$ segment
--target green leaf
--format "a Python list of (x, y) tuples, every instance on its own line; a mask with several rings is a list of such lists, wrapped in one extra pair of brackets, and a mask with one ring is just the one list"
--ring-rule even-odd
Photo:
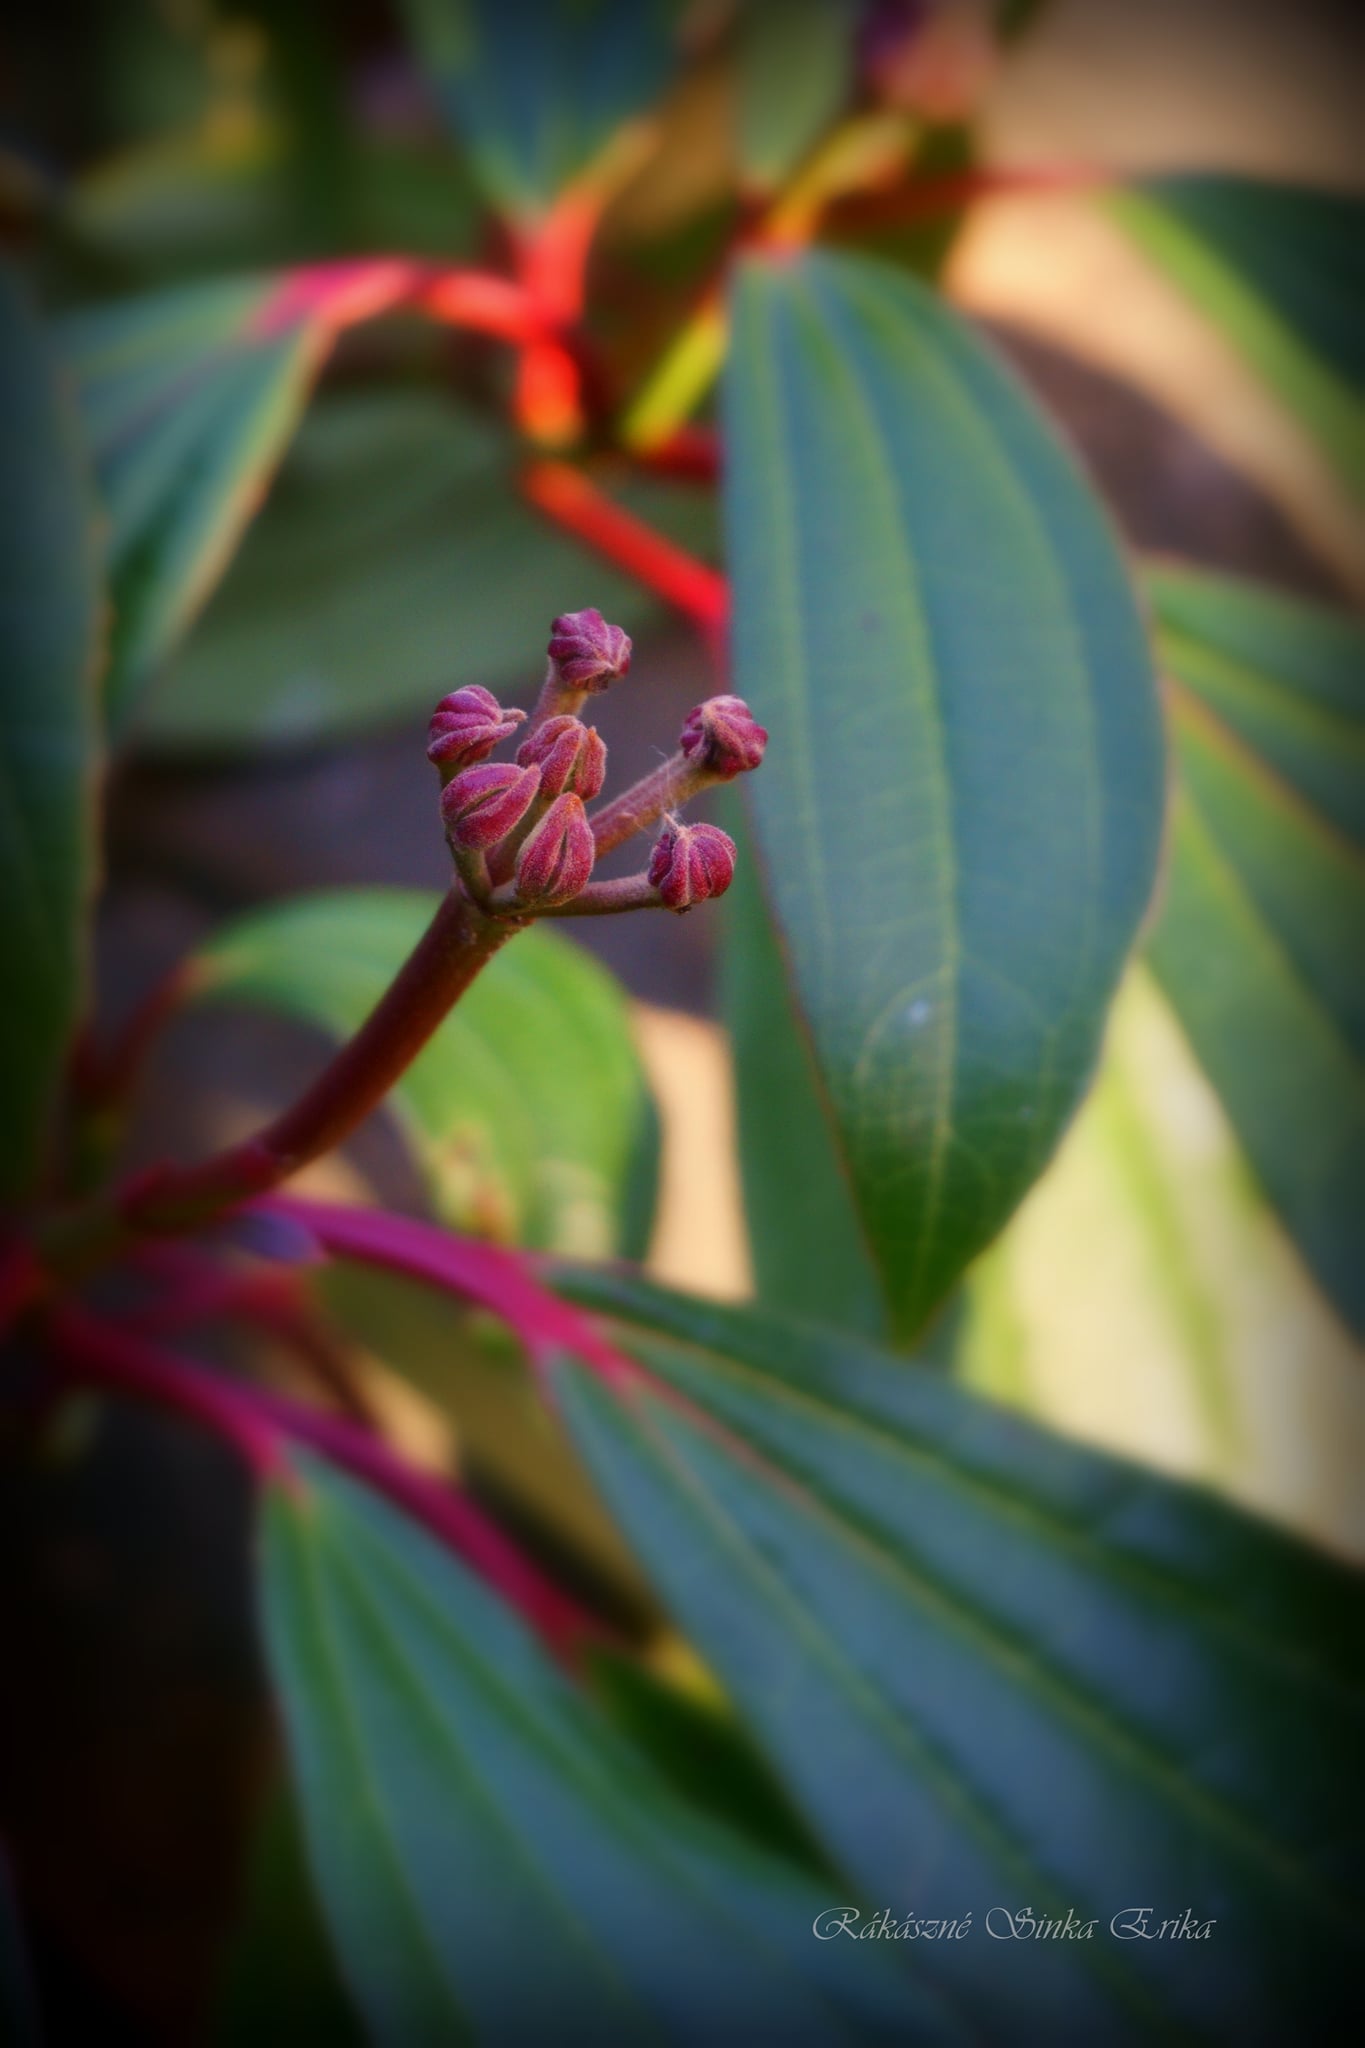
[(1365, 497), (1365, 343), (1358, 311), (1365, 286), (1365, 202), (1355, 195), (1222, 175), (1156, 177), (1110, 197), (1108, 205), (1141, 248), (1215, 325), (1316, 442), (1356, 497)]
[(1225, 581), (1167, 574), (1155, 581), (1163, 661), (1174, 682), (1173, 712), (1181, 780), (1164, 910), (1149, 956), (1202, 1065), (1215, 1085), (1265, 1189), (1320, 1283), (1358, 1335), (1365, 1327), (1365, 1282), (1358, 1254), (1358, 1220), (1365, 1197), (1365, 982), (1357, 963), (1365, 913), (1359, 773), (1363, 747), (1361, 631), (1333, 615)]
[(737, 47), (738, 147), (741, 174), (746, 186), (761, 194), (776, 191), (843, 108), (854, 83), (855, 10), (846, 0), (741, 0)]
[(19, 1195), (40, 1175), (46, 1159), (53, 1103), (84, 991), (86, 926), (97, 861), (94, 792), (97, 740), (94, 692), (99, 596), (95, 567), (94, 516), (39, 325), (16, 274), (0, 265), (0, 406), (6, 467), (0, 497), (0, 666), (4, 680), (3, 739), (0, 743), (0, 848), (6, 880), (0, 904), (0, 952), (7, 989), (0, 1040), (0, 1196)]
[(535, 0), (532, 15), (501, 0), (404, 0), (403, 8), (420, 58), (433, 78), (452, 129), (469, 149), (475, 168), (490, 197), (507, 215), (532, 221), (544, 213), (567, 184), (599, 155), (620, 125), (646, 110), (667, 84), (672, 62), (677, 0)]
[(737, 796), (727, 802), (722, 819), (741, 849), (735, 879), (722, 908), (721, 1002), (733, 1047), (738, 1146), (755, 1292), (761, 1303), (877, 1338), (886, 1334), (886, 1312), (882, 1292), (839, 1154), (803, 1028), (794, 1008), (787, 967), (765, 900), (757, 850)]
[[(638, 1153), (653, 1142), (653, 1111), (622, 993), (610, 975), (572, 942), (542, 928), (520, 936), (496, 956), (397, 1084), (391, 1103), (444, 1221), (527, 1245), (600, 1257), (627, 1243), (630, 1178)], [(389, 984), (434, 913), (438, 898), (423, 892), (352, 890), (289, 900), (235, 920), (194, 957), (194, 988), (201, 998), (250, 1002), (294, 1015), (340, 1037), (354, 1032)]]
[(1100, 1075), (1056, 1158), (999, 1241), (975, 1264), (966, 1283), (967, 1308), (956, 1361), (966, 1380), (1042, 1421), (1219, 1487), (1323, 1541), (1365, 1551), (1365, 1505), (1359, 1493), (1361, 1355), (1311, 1281), (1257, 1188), (1232, 1129), (1149, 971), (1134, 967), (1112, 1011)]
[(428, 1537), (361, 1489), (309, 1461), (301, 1490), (272, 1489), (266, 1500), (263, 1555), (266, 1633), (317, 1890), (349, 1983), (376, 2042), (507, 2042), (563, 2038), (567, 2016), (581, 2040), (711, 2042), (737, 2032), (800, 2043), (954, 2038), (937, 2019), (934, 2000), (897, 1977), (883, 1958), (812, 1940), (809, 1927), (827, 1899), (803, 1874), (684, 1806), (545, 1658), (517, 1619)]
[[(431, 705), (456, 679), (523, 691), (535, 683), (549, 621), (559, 612), (591, 602), (634, 631), (658, 611), (639, 586), (533, 512), (515, 490), (515, 453), (501, 430), (445, 394), (408, 389), (324, 393), (306, 419), (269, 499), (232, 568), (148, 710), (147, 735), (163, 746), (204, 748), (356, 731)], [(628, 492), (629, 506), (691, 546), (705, 545), (711, 523), (710, 498), (690, 487), (650, 485)]]
[[(1207, 1496), (1065, 1442), (862, 1343), (748, 1311), (701, 1304), (602, 1270), (565, 1279), (566, 1292), (612, 1317), (608, 1330), (644, 1362), (657, 1387), (622, 1396), (570, 1364), (557, 1377), (563, 1410), (591, 1471), (680, 1624), (721, 1682), (812, 1830), (863, 1898), (945, 1917), (973, 1912), (974, 1939), (916, 1944), (917, 1973), (948, 1996), (976, 2038), (1051, 2041), (1277, 2040), (1347, 1993), (1365, 1902), (1341, 1801), (1361, 1746), (1365, 1601), (1358, 1577)], [(986, 1915), (999, 1909), (1096, 1924), (1089, 1939), (990, 1939)], [(1160, 1920), (1214, 1921), (1205, 1941), (1114, 1939), (1111, 1917), (1143, 1904)]]
[(144, 688), (221, 575), (299, 418), (320, 358), (324, 338), (317, 324), (299, 317), (276, 329), (261, 320), (279, 281), (267, 276), (166, 288), (71, 316), (59, 327), (60, 346), (76, 383), (82, 421), (108, 518), (106, 565), (112, 588), (112, 636), (105, 715), (112, 734), (124, 732)]
[(1164, 798), (1160, 725), (1143, 634), (1114, 543), (1099, 507), (1027, 399), (961, 322), (921, 285), (874, 262), (815, 256), (744, 264), (736, 288), (727, 393), (727, 518), (734, 593), (736, 685), (774, 735), (752, 802), (775, 908), (850, 1180), (898, 1333), (913, 1334), (1042, 1169), (1094, 1063), (1106, 1004), (1151, 888)]

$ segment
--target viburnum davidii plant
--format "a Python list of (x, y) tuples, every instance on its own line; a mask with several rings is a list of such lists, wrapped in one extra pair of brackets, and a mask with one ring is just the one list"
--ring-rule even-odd
[[(66, 2015), (71, 1957), (135, 2039), (718, 2043), (1268, 2041), (1317, 2036), (1350, 1996), (1364, 1902), (1347, 1816), (1361, 1738), (1360, 1596), (1342, 1424), (1361, 1323), (1360, 625), (1345, 611), (1126, 549), (1061, 434), (953, 298), (949, 255), (964, 219), (1003, 190), (1095, 212), (1207, 317), (1296, 443), (1307, 540), (1357, 589), (1362, 376), (1348, 284), (1361, 242), (1357, 200), (1206, 172), (1136, 179), (981, 161), (974, 114), (1039, 9), (822, 0), (411, 0), (395, 10), (187, 10), (116, 28), (161, 82), (155, 121), (104, 80), (6, 170), (3, 352), (0, 1172), (0, 1451), (17, 1497), (60, 1520), (117, 1429), (158, 1410), (185, 1460), (212, 1439), (249, 1477), (254, 1624), (269, 1702), (267, 1791), (237, 1816), (233, 1908), (128, 1975), (71, 1904), (19, 1746), (0, 1776), (0, 2011), (15, 2038)], [(107, 787), (140, 761), (167, 784), (202, 764), (401, 730), (438, 700), (427, 731), (433, 891), (369, 887), (278, 898), (223, 919), (122, 1011), (91, 965)], [(717, 939), (751, 1286), (724, 1303), (649, 1278), (658, 1122), (626, 1001), (573, 920), (697, 911)], [(283, 1013), (335, 1041), (300, 1092), (219, 1149), (149, 1142), (169, 1025), (221, 1003)], [(305, 1180), (381, 1106), (414, 1178), (402, 1214)], [(637, 692), (659, 762), (614, 791), (596, 704)], [(692, 634), (711, 680), (672, 741), (663, 710), (662, 615)], [(1126, 1455), (1083, 1446), (1061, 1388), (1115, 1388)], [(426, 1453), (394, 1423), (394, 1377), (421, 1390)], [(184, 1488), (136, 1507), (177, 1548)], [(16, 1554), (17, 1616), (43, 1612), (38, 1565)]]

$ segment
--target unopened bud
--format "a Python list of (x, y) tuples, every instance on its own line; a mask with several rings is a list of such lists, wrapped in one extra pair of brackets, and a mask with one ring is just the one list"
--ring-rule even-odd
[(719, 695), (693, 708), (683, 726), (679, 743), (686, 760), (726, 781), (758, 767), (763, 759), (769, 733), (755, 721), (746, 703), (735, 695)]
[(606, 748), (598, 732), (570, 714), (549, 717), (522, 743), (516, 758), (523, 766), (537, 765), (541, 769), (541, 796), (556, 797), (568, 791), (589, 802), (599, 794), (605, 780)]
[(647, 879), (657, 889), (664, 906), (679, 913), (687, 910), (694, 904), (725, 893), (733, 878), (736, 850), (733, 840), (720, 828), (704, 823), (692, 825), (671, 821), (665, 825), (652, 851)]
[(540, 777), (538, 768), (490, 762), (463, 769), (442, 791), (441, 810), (448, 837), (455, 846), (471, 850), (485, 850), (493, 846), (518, 825), (538, 793)]
[(444, 697), (434, 712), (429, 725), (427, 759), (440, 768), (446, 781), (461, 768), (483, 760), (526, 719), (524, 711), (502, 707), (490, 691), (473, 684)]
[(628, 671), (633, 643), (620, 627), (608, 623), (597, 609), (591, 608), (558, 616), (553, 622), (548, 650), (563, 687), (580, 692), (599, 692)]
[(570, 792), (559, 794), (518, 851), (515, 873), (517, 899), (528, 906), (549, 907), (570, 901), (587, 885), (596, 858), (593, 834), (580, 796)]

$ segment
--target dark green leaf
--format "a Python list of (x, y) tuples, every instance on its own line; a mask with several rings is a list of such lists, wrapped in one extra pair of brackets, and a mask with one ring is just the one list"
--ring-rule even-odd
[(727, 804), (723, 820), (741, 847), (736, 876), (722, 909), (722, 1005), (733, 1046), (739, 1155), (755, 1289), (764, 1304), (874, 1337), (886, 1334), (886, 1308), (821, 1094), (810, 1048), (793, 1006), (788, 972), (764, 897), (758, 853), (736, 798)]
[[(748, 1311), (701, 1304), (601, 1271), (564, 1282), (574, 1298), (605, 1311), (658, 1384), (625, 1398), (566, 1364), (559, 1390), (572, 1431), (624, 1531), (829, 1854), (867, 1898), (934, 1915), (974, 1914), (974, 1939), (916, 1945), (918, 1971), (951, 1997), (978, 2038), (1006, 2041), (1281, 2041), (1349, 1992), (1365, 1906), (1358, 1855), (1340, 1804), (1361, 1746), (1365, 1601), (1359, 1578), (1206, 1496), (1055, 1438), (871, 1347)], [(1097, 1923), (1089, 1940), (990, 1940), (985, 1919), (998, 1909)], [(1111, 1917), (1143, 1904), (1160, 1920), (1214, 1921), (1206, 1941), (1113, 1939)]]
[(96, 860), (94, 801), (96, 765), (95, 669), (99, 598), (95, 564), (94, 515), (38, 323), (15, 274), (0, 265), (0, 414), (6, 468), (0, 494), (0, 664), (4, 692), (3, 753), (0, 757), (0, 849), (5, 877), (0, 918), (0, 951), (7, 991), (0, 1043), (0, 1195), (17, 1195), (33, 1182), (45, 1163), (53, 1101), (83, 994), (86, 926)]
[(737, 48), (738, 141), (741, 175), (746, 185), (762, 195), (776, 191), (842, 109), (853, 85), (856, 10), (849, 0), (741, 0)]
[[(651, 1136), (652, 1107), (622, 993), (609, 974), (574, 943), (542, 928), (520, 936), (495, 957), (399, 1082), (391, 1102), (445, 1221), (528, 1245), (599, 1257), (624, 1248), (632, 1167)], [(288, 1012), (340, 1037), (357, 1028), (392, 979), (435, 911), (437, 899), (422, 892), (374, 890), (302, 897), (249, 914), (223, 929), (195, 958), (196, 992), (204, 997), (245, 1001)]]
[(913, 280), (859, 258), (747, 262), (736, 289), (727, 396), (728, 533), (735, 599), (735, 683), (774, 735), (752, 799), (774, 903), (854, 1192), (898, 1333), (912, 1334), (1006, 1218), (1049, 1155), (1094, 1063), (1106, 1004), (1153, 883), (1163, 795), (1162, 740), (1151, 673), (1132, 597), (1102, 512), (1029, 402), (959, 320)]
[(111, 732), (124, 730), (144, 688), (219, 578), (301, 413), (320, 356), (321, 336), (315, 324), (297, 319), (277, 330), (258, 324), (277, 282), (267, 277), (168, 288), (73, 316), (61, 326), (61, 346), (77, 385), (82, 420), (108, 517), (107, 568), (112, 587), (112, 638), (105, 711)]
[(493, 201), (511, 217), (532, 220), (544, 213), (563, 188), (595, 159), (621, 124), (646, 110), (668, 83), (678, 0), (532, 0), (519, 8), (500, 0), (404, 0), (403, 8), (420, 57), (433, 78), (454, 131), (469, 150), (479, 176)]
[(317, 1888), (344, 1971), (376, 2041), (509, 2043), (566, 2038), (566, 2024), (585, 2042), (709, 2042), (737, 2034), (792, 2043), (949, 2038), (932, 2002), (877, 1957), (811, 1939), (811, 1920), (827, 1901), (802, 1873), (688, 1809), (547, 1661), (516, 1618), (424, 1534), (361, 1489), (309, 1462), (301, 1491), (272, 1490), (266, 1502), (264, 1540), (266, 1634)]
[(1354, 195), (1224, 175), (1155, 177), (1114, 196), (1108, 203), (1139, 245), (1211, 320), (1316, 441), (1357, 497), (1365, 494), (1365, 334), (1359, 312), (1365, 285), (1365, 201)]
[[(411, 389), (324, 394), (313, 408), (240, 555), (149, 709), (148, 735), (164, 746), (204, 748), (356, 730), (429, 706), (458, 680), (524, 692), (538, 681), (537, 652), (556, 613), (591, 602), (633, 630), (656, 613), (654, 603), (631, 578), (608, 566), (528, 508), (515, 489), (515, 453), (502, 431), (446, 395)], [(629, 504), (691, 546), (706, 541), (711, 500), (693, 488), (657, 485), (633, 490)]]
[(1358, 1220), (1365, 1202), (1365, 982), (1358, 964), (1365, 913), (1359, 769), (1363, 753), (1361, 634), (1344, 619), (1221, 580), (1167, 575), (1156, 582), (1163, 660), (1176, 685), (1173, 706), (1181, 779), (1165, 908), (1150, 948), (1151, 961), (1264, 1186), (1321, 1284), (1356, 1331), (1365, 1330), (1365, 1287), (1358, 1247)]

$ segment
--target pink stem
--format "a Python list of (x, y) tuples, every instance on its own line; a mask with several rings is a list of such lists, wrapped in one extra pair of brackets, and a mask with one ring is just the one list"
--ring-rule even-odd
[(180, 1413), (233, 1444), (259, 1480), (277, 1476), (284, 1470), (275, 1430), (262, 1422), (229, 1384), (154, 1347), (135, 1334), (98, 1319), (82, 1308), (69, 1304), (54, 1309), (49, 1327), (66, 1370), (81, 1381)]
[(521, 1256), (500, 1247), (464, 1239), (428, 1223), (382, 1212), (288, 1196), (274, 1196), (253, 1206), (259, 1212), (296, 1220), (334, 1254), (403, 1274), (488, 1309), (510, 1325), (539, 1369), (555, 1351), (573, 1354), (615, 1386), (636, 1385), (642, 1376), (634, 1363), (604, 1341), (579, 1311), (541, 1288)]

